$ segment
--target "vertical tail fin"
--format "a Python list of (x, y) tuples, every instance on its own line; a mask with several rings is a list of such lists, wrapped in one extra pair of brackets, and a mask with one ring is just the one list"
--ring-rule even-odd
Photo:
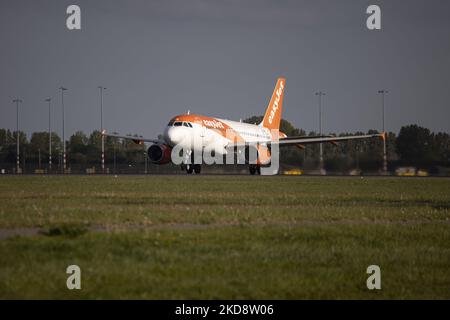
[(285, 83), (286, 82), (285, 78), (278, 78), (277, 82), (270, 101), (265, 113), (263, 120), (260, 125), (261, 125), (271, 130), (278, 130), (280, 125), (282, 111)]

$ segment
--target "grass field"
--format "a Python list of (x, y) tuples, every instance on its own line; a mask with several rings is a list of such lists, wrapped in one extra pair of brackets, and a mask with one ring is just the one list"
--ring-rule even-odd
[[(252, 299), (382, 299), (450, 299), (450, 179), (431, 179), (304, 177), (197, 176), (27, 176), (21, 177), (3, 176), (0, 180), (0, 298), (30, 298), (83, 299), (87, 298), (204, 299), (218, 298), (225, 299), (245, 298)], [(71, 264), (80, 265), (82, 272), (82, 290), (66, 289), (66, 267)], [(382, 290), (369, 291), (366, 286), (366, 268), (373, 263), (381, 268)]]

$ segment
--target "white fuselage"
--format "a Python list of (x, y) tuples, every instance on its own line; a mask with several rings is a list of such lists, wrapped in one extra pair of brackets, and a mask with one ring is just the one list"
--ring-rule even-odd
[(164, 139), (169, 146), (173, 147), (177, 145), (185, 149), (189, 149), (195, 152), (201, 151), (207, 149), (211, 149), (222, 154), (227, 154), (226, 146), (235, 141), (247, 143), (264, 143), (272, 140), (272, 136), (270, 130), (259, 125), (245, 123), (215, 118), (210, 118), (204, 119), (200, 117), (195, 122), (191, 122), (181, 116), (180, 119), (171, 121), (164, 131)]

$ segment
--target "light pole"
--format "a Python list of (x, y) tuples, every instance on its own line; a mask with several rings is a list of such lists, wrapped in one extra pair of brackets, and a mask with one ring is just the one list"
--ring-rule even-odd
[(147, 157), (146, 146), (144, 142), (143, 146), (144, 146), (143, 150), (144, 148), (144, 160), (145, 166), (143, 167), (145, 167), (144, 171), (146, 175), (148, 173), (147, 162)]
[(52, 143), (51, 124), (51, 98), (48, 98), (44, 100), (47, 102), (48, 102), (48, 117), (49, 125), (48, 129), (49, 137), (49, 171), (51, 171), (52, 167)]
[(100, 86), (97, 87), (100, 89), (100, 106), (101, 124), (100, 128), (101, 132), (101, 159), (102, 173), (105, 173), (105, 167), (104, 148), (104, 139), (103, 130), (104, 132), (103, 123), (103, 90), (106, 90), (107, 88)]
[[(319, 112), (319, 135), (322, 136), (322, 96), (325, 96), (325, 93), (321, 91), (315, 93), (315, 95), (318, 96)], [(322, 143), (319, 144), (320, 160), (319, 158), (320, 163), (319, 163), (321, 175), (323, 171), (323, 147)]]
[[(388, 90), (382, 89), (384, 90), (379, 90), (378, 93), (381, 94), (382, 98), (382, 131), (384, 135), (385, 133), (385, 94), (389, 93), (388, 92)], [(387, 172), (387, 160), (386, 141), (386, 135), (383, 139), (383, 173), (386, 174)]]
[(114, 167), (113, 171), (114, 169), (114, 174), (116, 174), (116, 141), (114, 141), (114, 162), (113, 169)]
[[(114, 152), (113, 156), (114, 160), (112, 161), (114, 161), (113, 166), (114, 174), (116, 174), (116, 152), (117, 142), (117, 138), (114, 138)], [(118, 134), (117, 132), (113, 132), (113, 134)]]
[(62, 127), (63, 147), (63, 173), (67, 172), (66, 171), (66, 150), (65, 131), (65, 115), (64, 96), (64, 91), (69, 90), (66, 88), (61, 86), (59, 89), (61, 90), (62, 111)]
[(16, 103), (16, 135), (17, 139), (16, 143), (17, 147), (16, 152), (16, 173), (18, 174), (20, 170), (20, 162), (19, 139), (19, 103), (22, 103), (23, 101), (21, 99), (17, 98), (12, 101), (15, 103)]

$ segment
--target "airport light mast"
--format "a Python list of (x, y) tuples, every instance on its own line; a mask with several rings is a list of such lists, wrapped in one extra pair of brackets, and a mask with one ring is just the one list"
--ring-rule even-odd
[(64, 91), (69, 90), (66, 88), (61, 86), (59, 89), (61, 90), (61, 94), (62, 110), (62, 127), (63, 147), (63, 173), (67, 172), (66, 171), (66, 150), (65, 131), (65, 116), (64, 97)]
[(49, 171), (51, 171), (52, 167), (52, 143), (51, 124), (51, 98), (48, 98), (44, 100), (47, 102), (48, 102), (48, 117), (49, 125), (48, 129), (49, 137)]
[(97, 87), (100, 89), (100, 110), (101, 120), (100, 118), (101, 123), (100, 127), (101, 135), (101, 159), (102, 173), (105, 173), (105, 166), (104, 147), (104, 137), (103, 133), (104, 129), (103, 126), (103, 90), (106, 90), (107, 88), (100, 86)]
[[(382, 131), (384, 134), (385, 130), (385, 94), (389, 93), (388, 92), (388, 90), (382, 89), (384, 90), (379, 90), (378, 93), (381, 94), (382, 98)], [(386, 140), (386, 136), (383, 140), (383, 173), (386, 174), (387, 172), (387, 159)]]
[(17, 98), (12, 101), (16, 104), (16, 138), (17, 136), (16, 145), (16, 174), (18, 174), (20, 170), (20, 153), (19, 130), (19, 103), (22, 103), (23, 101), (21, 99)]
[[(325, 96), (325, 93), (321, 91), (315, 93), (315, 95), (318, 96), (319, 112), (319, 135), (322, 136), (322, 96)], [(320, 173), (322, 174), (323, 172), (323, 146), (321, 142), (319, 145), (320, 160), (319, 158)]]

